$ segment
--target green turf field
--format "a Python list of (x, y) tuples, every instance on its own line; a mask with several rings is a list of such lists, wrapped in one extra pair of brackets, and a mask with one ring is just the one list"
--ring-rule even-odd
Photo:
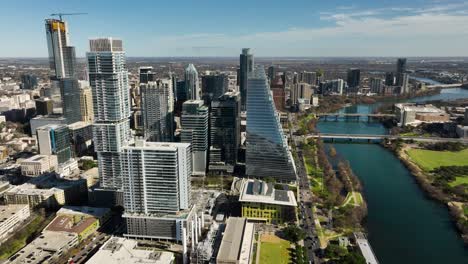
[(468, 149), (459, 152), (441, 151), (435, 151), (419, 149), (411, 149), (407, 151), (407, 152), (411, 159), (419, 165), (423, 170), (430, 171), (441, 166), (459, 166), (468, 165)]
[(267, 242), (263, 241), (261, 242), (260, 255), (260, 264), (287, 264), (290, 262), (290, 258), (288, 249), (290, 248), (290, 242), (281, 239), (277, 241)]

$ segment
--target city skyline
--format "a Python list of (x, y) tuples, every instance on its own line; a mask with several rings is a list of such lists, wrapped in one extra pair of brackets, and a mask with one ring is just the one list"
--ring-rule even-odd
[[(113, 36), (125, 40), (127, 53), (131, 57), (191, 57), (220, 56), (235, 57), (241, 48), (247, 46), (252, 48), (257, 57), (299, 57), (410, 56), (465, 56), (464, 44), (468, 39), (468, 4), (462, 1), (415, 1), (410, 4), (400, 1), (389, 3), (377, 3), (367, 1), (354, 1), (352, 5), (329, 1), (325, 3), (310, 3), (306, 1), (297, 1), (286, 6), (282, 2), (270, 1), (267, 5), (261, 2), (249, 4), (249, 8), (244, 8), (242, 3), (226, 3), (216, 4), (211, 1), (176, 6), (170, 3), (146, 4), (135, 5), (123, 3), (117, 7), (106, 10), (107, 1), (96, 3), (87, 1), (60, 3), (46, 2), (36, 3), (32, 1), (28, 3), (29, 8), (23, 8), (24, 3), (7, 3), (2, 8), (5, 12), (0, 19), (0, 28), (10, 42), (2, 44), (3, 48), (0, 52), (0, 57), (47, 57), (47, 51), (43, 28), (38, 25), (52, 13), (63, 12), (88, 12), (82, 16), (64, 17), (73, 33), (70, 39), (71, 45), (76, 46), (77, 57), (84, 57), (88, 39), (105, 36)], [(15, 30), (11, 30), (9, 21), (20, 20), (15, 26)], [(255, 11), (258, 7), (264, 10), (260, 17)], [(228, 15), (236, 12), (243, 15), (237, 17)]]

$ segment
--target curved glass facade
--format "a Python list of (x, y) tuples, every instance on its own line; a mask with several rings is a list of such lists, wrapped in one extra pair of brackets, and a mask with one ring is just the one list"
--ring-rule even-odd
[(277, 114), (265, 71), (262, 66), (257, 66), (249, 76), (248, 80), (247, 99), (247, 140), (246, 144), (247, 148), (246, 157), (246, 173), (249, 177), (260, 178), (271, 177), (280, 182), (292, 182), (296, 181), (296, 175), (292, 157), (288, 149), (287, 141), (283, 133), (278, 114)]

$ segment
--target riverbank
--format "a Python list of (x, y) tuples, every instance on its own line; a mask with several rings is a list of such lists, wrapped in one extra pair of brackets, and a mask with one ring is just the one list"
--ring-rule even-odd
[[(445, 205), (449, 211), (452, 218), (453, 222), (457, 229), (466, 246), (468, 246), (468, 213), (466, 209), (468, 206), (468, 201), (465, 197), (452, 193), (450, 189), (444, 188), (440, 185), (436, 185), (434, 173), (416, 163), (407, 152), (416, 147), (413, 145), (395, 141), (389, 144), (388, 142), (382, 145), (391, 151), (405, 166), (410, 172), (418, 184), (428, 197)], [(462, 183), (461, 188), (466, 188)], [(456, 164), (461, 166), (466, 164)], [(466, 162), (468, 166), (468, 158)], [(461, 190), (464, 192), (467, 190)]]
[(346, 106), (351, 105), (363, 104), (368, 105), (379, 103), (391, 102), (405, 100), (414, 98), (434, 95), (440, 93), (440, 89), (430, 89), (432, 90), (421, 91), (416, 93), (404, 95), (368, 96), (363, 95), (349, 96), (330, 96), (322, 97), (319, 106), (313, 110), (317, 113), (328, 113), (335, 112)]
[(321, 248), (324, 249), (328, 247), (331, 241), (340, 239), (338, 237), (351, 237), (354, 232), (358, 232), (364, 231), (363, 223), (367, 213), (367, 204), (362, 195), (362, 184), (353, 172), (348, 162), (342, 159), (337, 157), (336, 152), (333, 147), (327, 147), (319, 140), (312, 140), (301, 145), (305, 165), (312, 191), (312, 200), (314, 205), (312, 209), (315, 216), (315, 226), (319, 239)]

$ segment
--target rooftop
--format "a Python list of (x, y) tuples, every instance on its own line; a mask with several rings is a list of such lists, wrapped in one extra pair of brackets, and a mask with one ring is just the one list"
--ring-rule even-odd
[(169, 252), (153, 250), (144, 248), (139, 248), (136, 240), (117, 237), (113, 237), (106, 242), (97, 253), (86, 262), (88, 264), (100, 264), (105, 263), (126, 264), (141, 263), (164, 264), (169, 264), (173, 262), (174, 258), (174, 254)]
[(253, 223), (248, 223), (246, 218), (236, 217), (230, 217), (227, 221), (226, 228), (224, 231), (223, 237), (217, 257), (218, 260), (229, 261), (235, 261), (240, 260), (240, 263), (249, 263), (250, 251), (250, 241), (243, 241), (252, 237), (253, 227)]
[(37, 188), (36, 185), (29, 183), (24, 183), (24, 184), (16, 186), (7, 191), (6, 194), (27, 195), (36, 195), (49, 196), (53, 196), (59, 189), (56, 188), (40, 189)]
[(399, 104), (395, 104), (396, 107), (402, 110), (407, 111), (412, 111), (422, 113), (444, 113), (446, 112), (436, 107), (431, 104), (419, 104), (405, 103), (401, 103)]
[(0, 223), (1, 223), (17, 213), (19, 211), (25, 208), (25, 207), (29, 209), (29, 206), (26, 204), (20, 204), (16, 205), (1, 205), (0, 208)]
[(77, 218), (73, 216), (67, 215), (57, 215), (54, 219), (46, 228), (45, 230), (52, 231), (60, 232), (73, 233), (80, 234), (85, 230), (91, 225), (98, 221), (95, 217), (85, 217), (84, 214), (81, 218)]
[(239, 200), (241, 202), (252, 202), (268, 204), (272, 204), (288, 206), (298, 206), (293, 192), (291, 191), (282, 190), (274, 189), (273, 184), (264, 182), (259, 180), (247, 179), (243, 179), (242, 183)]
[(110, 209), (108, 208), (91, 207), (85, 206), (63, 206), (57, 213), (57, 215), (89, 215), (97, 218), (101, 218), (110, 212)]
[(8, 263), (18, 263), (39, 264), (44, 262), (52, 257), (60, 251), (65, 250), (73, 246), (77, 243), (77, 236), (74, 234), (70, 234), (54, 232), (44, 231), (42, 234), (10, 258)]

